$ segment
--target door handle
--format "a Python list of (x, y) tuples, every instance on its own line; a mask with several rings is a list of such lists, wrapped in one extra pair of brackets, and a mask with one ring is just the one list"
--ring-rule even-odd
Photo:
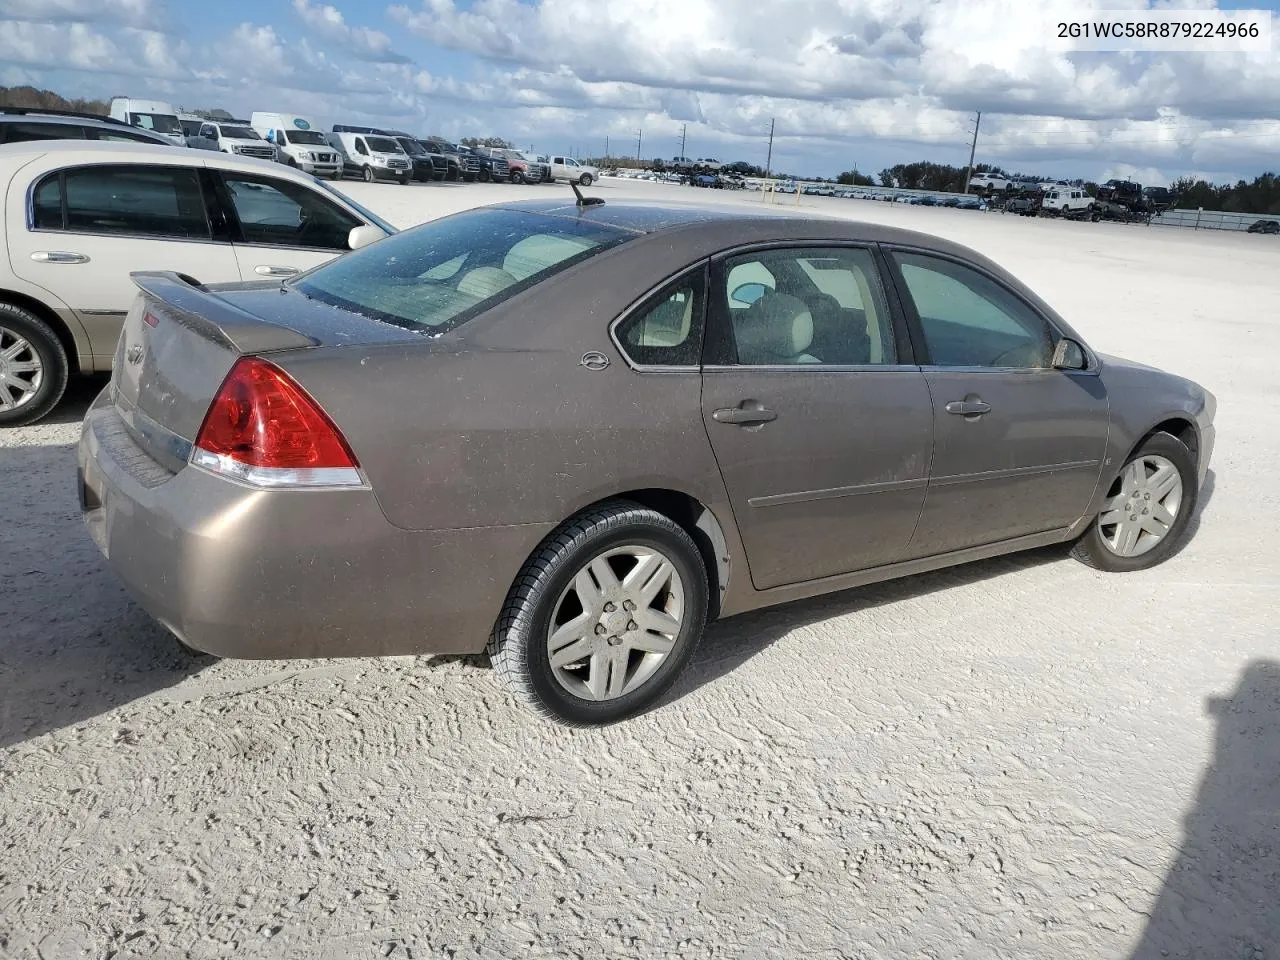
[(723, 408), (713, 411), (712, 416), (715, 421), (722, 423), (748, 426), (766, 423), (777, 419), (777, 412), (760, 407), (741, 407)]
[(969, 417), (978, 417), (988, 412), (992, 409), (990, 405), (978, 398), (961, 401), (952, 401), (946, 404), (945, 409), (947, 413)]
[(255, 272), (260, 275), (270, 277), (284, 277), (291, 276), (299, 272), (298, 268), (266, 265), (260, 265), (255, 268)]
[(80, 264), (89, 262), (90, 258), (86, 255), (74, 252), (60, 251), (36, 251), (29, 254), (32, 260), (38, 262), (72, 264)]

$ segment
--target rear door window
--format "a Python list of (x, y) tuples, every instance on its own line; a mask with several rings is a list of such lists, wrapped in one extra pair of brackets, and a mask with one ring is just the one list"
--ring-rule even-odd
[[(90, 234), (112, 234), (194, 240), (211, 239), (211, 232), (197, 170), (190, 167), (123, 165), (99, 165), (73, 168), (49, 175), (35, 188), (38, 228)], [(53, 203), (57, 197), (57, 214)]]

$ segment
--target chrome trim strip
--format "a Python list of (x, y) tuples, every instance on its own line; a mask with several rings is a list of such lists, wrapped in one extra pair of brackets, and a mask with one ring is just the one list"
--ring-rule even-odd
[(922, 477), (908, 480), (881, 482), (765, 496), (747, 499), (750, 506), (759, 508), (814, 501), (922, 488), (929, 482), (927, 478)]
[(968, 474), (953, 475), (931, 478), (930, 485), (943, 486), (994, 480), (1015, 477), (1041, 475), (1090, 468), (1100, 468), (1101, 460), (1086, 460), (1053, 464), (988, 471)]

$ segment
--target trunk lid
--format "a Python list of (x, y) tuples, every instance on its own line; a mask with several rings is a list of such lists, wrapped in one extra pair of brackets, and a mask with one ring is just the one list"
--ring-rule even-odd
[(130, 274), (140, 291), (126, 317), (114, 359), (110, 393), (114, 406), (137, 445), (173, 473), (185, 467), (198, 431), (226, 375), (242, 355), (262, 355), (317, 347), (377, 343), (398, 340), (422, 340), (416, 333), (311, 300), (277, 282), (205, 286), (181, 274), (166, 271)]

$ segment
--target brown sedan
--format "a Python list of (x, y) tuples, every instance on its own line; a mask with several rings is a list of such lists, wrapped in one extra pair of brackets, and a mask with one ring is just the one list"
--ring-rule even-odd
[(290, 280), (209, 287), (174, 273), (135, 274), (140, 291), (119, 342), (112, 381), (86, 416), (79, 455), (83, 514), (101, 551), (140, 602), (190, 647), (228, 657), (302, 657), (487, 651), (516, 696), (543, 714), (573, 724), (609, 722), (636, 713), (661, 695), (688, 661), (708, 619), (1017, 550), (1071, 541), (1076, 557), (1104, 570), (1133, 571), (1165, 560), (1184, 539), (1213, 447), (1214, 396), (1188, 380), (1094, 352), (1045, 302), (995, 264), (965, 248), (917, 233), (856, 223), (683, 206), (573, 204), (545, 200), (472, 210), (392, 236)]

